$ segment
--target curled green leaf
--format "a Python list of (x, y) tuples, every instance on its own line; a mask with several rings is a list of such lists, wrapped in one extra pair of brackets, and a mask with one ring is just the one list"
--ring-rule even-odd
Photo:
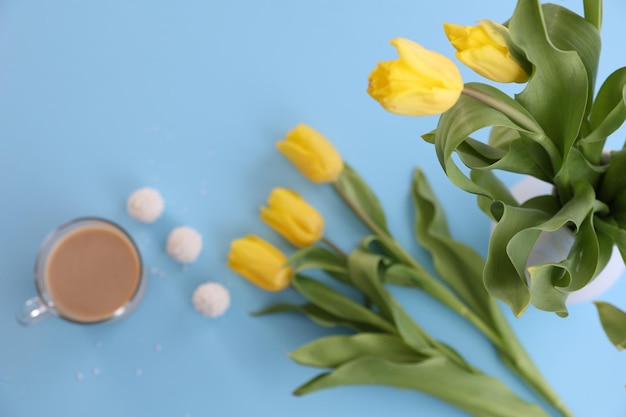
[(590, 159), (595, 153), (595, 159), (591, 159), (596, 163), (600, 163), (601, 153), (603, 152), (605, 143), (609, 136), (622, 126), (626, 118), (626, 66), (612, 73), (605, 81), (601, 87), (591, 109), (590, 120), (590, 132), (581, 140), (583, 148)]
[(477, 203), (479, 208), (488, 216), (493, 220), (497, 221), (491, 210), (491, 206), (494, 200), (497, 201), (501, 201), (507, 205), (517, 206), (519, 205), (515, 197), (511, 193), (510, 189), (490, 170), (473, 170), (470, 174), (472, 180), (488, 191), (490, 198), (483, 196), (477, 196)]
[(570, 10), (562, 6), (549, 3), (541, 5), (547, 33), (550, 41), (558, 50), (567, 51), (574, 51), (580, 58), (586, 71), (588, 91), (587, 92), (587, 105), (586, 114), (588, 114), (591, 108), (591, 102), (594, 92), (601, 47), (600, 35), (597, 27), (594, 26), (594, 22), (589, 21)]
[[(481, 171), (501, 170), (535, 177), (541, 180), (549, 182), (554, 176), (550, 157), (541, 144), (525, 135), (518, 133), (514, 139), (497, 147), (469, 138), (460, 144), (456, 151), (464, 164), (472, 170)], [(499, 132), (515, 132), (510, 129), (500, 129)]]
[(535, 70), (525, 89), (515, 99), (530, 113), (557, 148), (561, 157), (565, 159), (577, 138), (586, 111), (589, 86), (587, 70), (577, 51), (558, 49), (551, 40), (547, 31), (543, 12), (538, 1), (519, 1), (509, 24), (511, 38), (525, 53), (528, 60), (533, 63)]
[[(462, 152), (466, 160), (476, 168), (483, 168), (500, 164), (512, 165), (517, 158), (511, 151), (505, 152), (500, 148), (492, 149), (487, 145), (479, 145), (468, 139), (471, 134), (484, 128), (496, 126), (520, 132), (520, 137), (533, 141), (542, 147), (549, 160), (548, 172), (555, 172), (554, 167), (560, 166), (560, 156), (557, 148), (548, 140), (541, 128), (526, 109), (517, 102), (499, 90), (488, 85), (476, 83), (467, 83), (463, 94), (454, 106), (440, 117), (434, 136), (435, 149), (441, 165), (452, 182), (459, 187), (469, 192), (480, 195), (488, 195), (485, 190), (468, 178), (456, 164), (453, 158), (455, 152)], [(515, 172), (526, 172), (529, 168), (528, 164), (522, 164), (520, 159), (514, 168)], [(470, 159), (470, 153), (476, 154)]]

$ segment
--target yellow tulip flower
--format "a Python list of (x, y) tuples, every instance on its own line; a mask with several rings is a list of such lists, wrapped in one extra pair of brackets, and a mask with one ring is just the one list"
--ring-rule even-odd
[(332, 182), (340, 175), (343, 169), (343, 160), (331, 143), (320, 133), (309, 126), (301, 123), (292, 130), (288, 132), (284, 140), (277, 143), (278, 150), (287, 157), (303, 175), (313, 182), (320, 183)]
[(291, 267), (287, 266), (287, 258), (281, 251), (265, 240), (255, 235), (249, 235), (242, 238), (234, 240), (231, 245), (227, 263), (230, 269), (242, 276), (254, 284), (268, 291), (279, 291), (285, 289), (289, 284), (292, 273)]
[(310, 246), (323, 237), (324, 221), (321, 215), (298, 194), (290, 190), (282, 188), (276, 188), (271, 193), (268, 199), (268, 207), (262, 207), (260, 215), (261, 219), (272, 228), (295, 246), (302, 247)]
[(399, 59), (392, 61), (380, 62), (369, 76), (368, 94), (376, 100), (387, 110), (396, 114), (412, 116), (423, 116), (443, 113), (453, 106), (459, 98), (464, 86), (459, 70), (450, 59), (436, 52), (431, 51), (412, 41), (401, 38), (395, 38), (390, 43), (397, 48)]
[(506, 43), (505, 39), (499, 31), (509, 31), (506, 27), (491, 21), (483, 20), (476, 26), (463, 26), (454, 24), (444, 23), (444, 30), (452, 45), (457, 49), (456, 56), (463, 63), (479, 74), (493, 81), (506, 83), (513, 82), (521, 83), (528, 80), (529, 75), (511, 55)]

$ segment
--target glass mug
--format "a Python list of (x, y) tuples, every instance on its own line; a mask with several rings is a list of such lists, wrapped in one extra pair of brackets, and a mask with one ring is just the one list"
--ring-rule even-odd
[(18, 316), (18, 322), (24, 325), (31, 325), (51, 317), (57, 316), (74, 323), (91, 324), (113, 321), (126, 316), (132, 312), (140, 302), (144, 294), (147, 280), (139, 250), (130, 235), (118, 225), (105, 219), (85, 217), (73, 220), (60, 226), (45, 239), (38, 253), (35, 264), (35, 279), (38, 295), (26, 301)]

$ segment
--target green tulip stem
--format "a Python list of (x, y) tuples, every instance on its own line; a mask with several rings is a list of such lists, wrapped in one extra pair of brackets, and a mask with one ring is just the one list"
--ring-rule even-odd
[(503, 348), (498, 349), (501, 355), (505, 356), (505, 363), (521, 377), (530, 387), (550, 404), (564, 417), (575, 417), (560, 397), (545, 379), (528, 354), (518, 339), (499, 309), (497, 309), (498, 314), (494, 314), (501, 337)]
[(462, 93), (479, 101), (499, 111), (521, 127), (531, 132), (540, 133), (544, 131), (537, 123), (537, 122), (527, 115), (521, 112), (517, 109), (491, 95), (480, 90), (472, 87), (465, 86)]
[(358, 208), (337, 184), (333, 183), (335, 190), (345, 203), (370, 230), (385, 242), (388, 247), (393, 248), (394, 254), (398, 260), (420, 272), (422, 275), (432, 277), (428, 281), (428, 288), (423, 288), (426, 292), (444, 304), (469, 321), (487, 337), (499, 350), (503, 348), (500, 338), (494, 331), (460, 301), (452, 303), (451, 300), (457, 300), (456, 296), (452, 294), (450, 290), (433, 277), (410, 255), (405, 250), (393, 237), (378, 226), (368, 215)]
[(350, 208), (371, 231), (377, 235), (382, 236), (386, 236), (391, 237), (374, 222), (362, 211), (354, 204), (350, 198), (343, 190), (335, 180), (332, 184), (334, 188), (337, 193), (342, 199), (346, 205)]
[(327, 246), (337, 254), (343, 258), (347, 258), (348, 256), (346, 253), (330, 240), (324, 236), (319, 240)]
[[(575, 417), (543, 377), (513, 332), (498, 306), (494, 301), (491, 309), (495, 322), (493, 328), (486, 323), (472, 312), (461, 302), (450, 302), (457, 297), (448, 288), (441, 284), (433, 277), (429, 280), (428, 288), (424, 287), (423, 290), (444, 304), (469, 321), (491, 341), (503, 358), (505, 363), (516, 373), (536, 392), (548, 402), (565, 417)], [(396, 242), (394, 238), (380, 227), (364, 212), (356, 205), (337, 183), (333, 182), (335, 190), (345, 203), (369, 229), (381, 239), (388, 247), (393, 249), (394, 254), (400, 262), (412, 267), (424, 274), (432, 277), (412, 256), (407, 253), (401, 245)]]

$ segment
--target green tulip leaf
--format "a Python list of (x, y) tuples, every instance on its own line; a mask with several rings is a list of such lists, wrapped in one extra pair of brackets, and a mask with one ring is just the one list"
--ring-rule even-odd
[(596, 301), (595, 303), (603, 329), (609, 339), (615, 346), (618, 350), (622, 350), (626, 348), (626, 312), (623, 311), (609, 303)]
[(617, 70), (610, 75), (601, 86), (592, 108), (590, 116), (590, 133), (581, 140), (582, 144), (588, 148), (594, 147), (592, 149), (598, 156), (602, 151), (607, 138), (619, 128), (621, 127), (626, 119), (626, 66)]
[(609, 209), (613, 218), (621, 228), (626, 228), (626, 190), (622, 189), (622, 192), (616, 196), (616, 198), (612, 201)]
[(384, 281), (389, 283), (395, 285), (419, 289), (449, 308), (453, 311), (463, 314), (467, 311), (469, 311), (469, 307), (463, 302), (442, 283), (430, 275), (422, 272), (412, 267), (401, 264), (394, 264), (386, 269), (384, 275)]
[(588, 92), (587, 96), (586, 113), (591, 109), (591, 103), (595, 90), (595, 83), (600, 55), (601, 43), (600, 35), (597, 27), (584, 18), (562, 6), (548, 3), (541, 6), (548, 36), (555, 48), (564, 51), (575, 51), (580, 58), (586, 70)]
[(544, 181), (548, 182), (552, 181), (554, 174), (550, 169), (551, 165), (551, 161), (549, 156), (541, 145), (525, 136), (518, 136), (516, 139), (509, 142), (507, 150), (491, 146), (482, 142), (469, 138), (460, 144), (456, 151), (464, 164), (471, 169), (476, 170), (493, 170), (497, 169), (510, 172), (532, 176)]
[(533, 305), (540, 309), (554, 312), (563, 317), (568, 315), (566, 304), (567, 298), (571, 292), (578, 290), (589, 284), (592, 280), (603, 268), (611, 257), (613, 242), (607, 235), (597, 233), (593, 225), (593, 215), (589, 215), (579, 228), (567, 258), (557, 263), (550, 263), (528, 267), (532, 301)]
[(508, 128), (500, 126), (493, 126), (489, 132), (489, 136), (488, 143), (492, 146), (504, 150), (509, 149), (510, 143), (517, 139), (521, 136), (518, 130)]
[(376, 253), (382, 255), (381, 262), (384, 262), (387, 266), (394, 263), (406, 264), (410, 264), (413, 268), (418, 269), (420, 273), (428, 275), (428, 273), (421, 265), (414, 261), (394, 238), (384, 235), (370, 235), (362, 239), (359, 244), (359, 248), (367, 252)]
[(489, 242), (488, 253), (484, 273), (484, 284), (490, 293), (507, 304), (516, 316), (520, 316), (526, 309), (530, 302), (530, 292), (526, 281), (525, 270), (527, 260), (531, 250), (540, 234), (540, 230), (534, 230), (530, 233), (525, 233), (517, 242), (522, 252), (515, 253), (510, 257), (509, 252), (509, 243), (518, 233), (539, 225), (549, 218), (542, 210), (530, 208), (511, 206), (496, 200), (492, 205), (492, 210), (501, 212), (499, 221), (494, 228)]
[(392, 324), (375, 313), (334, 290), (328, 286), (314, 279), (297, 274), (292, 279), (292, 286), (312, 303), (331, 314), (343, 320), (369, 326), (374, 327), (384, 332), (395, 334), (396, 330)]
[(485, 262), (481, 255), (467, 245), (453, 239), (450, 235), (445, 214), (421, 170), (416, 170), (412, 188), (412, 194), (416, 211), (415, 233), (420, 244), (429, 251), (433, 259), (435, 269), (444, 282), (446, 282), (469, 308), (486, 323), (491, 323), (491, 298), (484, 286), (482, 279)]
[(435, 142), (435, 130), (432, 131), (424, 134), (422, 134), (421, 138), (426, 142), (432, 144), (436, 143)]
[(605, 166), (592, 164), (577, 148), (573, 148), (569, 153), (563, 166), (559, 173), (554, 177), (554, 184), (561, 203), (564, 204), (572, 198), (573, 198), (574, 184), (577, 183), (597, 184), (607, 167)]
[(296, 313), (305, 315), (312, 321), (320, 326), (329, 328), (336, 327), (343, 327), (355, 330), (361, 332), (374, 332), (379, 331), (378, 327), (364, 323), (353, 321), (349, 321), (332, 314), (322, 309), (315, 305), (310, 303), (301, 305), (285, 303), (279, 303), (252, 313), (253, 316), (262, 316), (271, 314), (286, 313)]
[(589, 86), (587, 70), (578, 52), (573, 50), (559, 50), (549, 38), (539, 1), (519, 1), (509, 24), (511, 38), (525, 53), (528, 60), (533, 63), (535, 69), (524, 90), (515, 98), (533, 117), (540, 125), (545, 133), (556, 146), (562, 158), (566, 157), (578, 136), (586, 110)]
[(525, 402), (506, 387), (501, 381), (483, 374), (470, 372), (452, 362), (440, 357), (424, 360), (417, 363), (398, 363), (376, 357), (361, 357), (337, 367), (334, 371), (320, 375), (297, 389), (294, 394), (302, 395), (329, 388), (350, 385), (380, 385), (419, 391), (440, 399), (476, 417), (549, 417), (539, 406)]
[(490, 146), (484, 143), (469, 137), (459, 145), (456, 151), (463, 162), (467, 167), (485, 168), (492, 167), (506, 156), (506, 150)]
[(405, 343), (418, 351), (423, 351), (428, 349), (432, 344), (432, 339), (416, 324), (382, 284), (382, 278), (381, 257), (361, 249), (356, 249), (349, 255), (348, 264), (350, 273), (353, 283), (377, 305), (380, 310), (382, 315), (394, 323), (395, 327)]
[(617, 224), (614, 219), (602, 219), (596, 216), (594, 223), (597, 232), (608, 236), (618, 249), (619, 250), (623, 260), (626, 264), (626, 230)]
[(432, 276), (424, 270), (419, 270), (407, 265), (400, 263), (394, 263), (384, 270), (383, 282), (398, 286), (413, 288), (423, 290), (427, 287), (428, 283), (435, 280)]
[(533, 305), (539, 309), (556, 313), (559, 317), (565, 317), (569, 314), (565, 303), (569, 293), (560, 287), (566, 286), (570, 279), (569, 270), (563, 265), (559, 263), (546, 263), (529, 267), (529, 271), (531, 287), (531, 296)]
[[(566, 203), (548, 220), (539, 226), (540, 230), (550, 232), (555, 231), (567, 225), (573, 225), (577, 230), (587, 218), (591, 212), (593, 212), (596, 206), (595, 191), (589, 183), (582, 181), (574, 184), (574, 196)], [(549, 208), (543, 211), (549, 213), (550, 206), (542, 206), (541, 209)], [(535, 209), (540, 206), (534, 205)]]
[(613, 253), (614, 241), (610, 235), (603, 232), (596, 227), (598, 216), (594, 215), (589, 215), (588, 219), (584, 222), (579, 229), (568, 258), (568, 266), (570, 270), (577, 271), (572, 277), (572, 281), (567, 289), (571, 292), (579, 290), (588, 284), (602, 271), (609, 261)]
[(383, 285), (384, 264), (380, 256), (357, 248), (350, 254), (348, 264), (353, 283), (367, 295), (379, 308), (384, 316), (390, 315), (399, 335), (406, 344), (410, 346), (416, 351), (426, 355), (444, 355), (457, 363), (470, 369), (472, 369), (459, 354), (452, 348), (431, 338), (411, 317)]
[(493, 215), (491, 208), (493, 201), (500, 201), (507, 205), (518, 206), (519, 204), (506, 185), (490, 170), (474, 170), (470, 172), (470, 179), (487, 191), (488, 194), (492, 196), (491, 198), (483, 196), (477, 196), (477, 202), (478, 206), (481, 210), (495, 221), (498, 221)]
[[(561, 164), (558, 149), (544, 135), (541, 128), (521, 105), (496, 88), (481, 83), (467, 83), (463, 94), (452, 108), (441, 115), (434, 136), (435, 149), (441, 165), (452, 182), (463, 190), (484, 196), (487, 192), (469, 179), (456, 164), (453, 158), (454, 152), (460, 152), (467, 163), (475, 164), (475, 168), (487, 169), (489, 167), (493, 169), (498, 164), (516, 172), (531, 173), (544, 176), (540, 172), (553, 173), (551, 167)], [(503, 149), (480, 145), (469, 139), (470, 134), (489, 126), (497, 126), (519, 132), (526, 142), (531, 141), (544, 149), (543, 155), (549, 156), (538, 161), (543, 167), (529, 166), (524, 156), (527, 152), (523, 150), (519, 156), (512, 154), (524, 147), (509, 145), (508, 152), (502, 153)]]
[(324, 271), (333, 277), (344, 283), (350, 283), (347, 270), (346, 260), (335, 253), (325, 248), (318, 246), (310, 246), (299, 250), (290, 257), (288, 261), (295, 273), (308, 269), (319, 269)]
[(295, 361), (304, 365), (323, 368), (334, 368), (358, 358), (366, 356), (372, 356), (398, 363), (415, 362), (425, 359), (397, 337), (378, 333), (361, 333), (356, 335), (348, 336), (343, 335), (326, 337), (318, 339), (299, 348), (289, 355)]
[(346, 163), (344, 163), (344, 169), (334, 184), (340, 191), (341, 196), (345, 198), (348, 204), (365, 215), (385, 233), (389, 234), (384, 211), (377, 197), (367, 184), (359, 175), (355, 170)]
[[(489, 245), (489, 250), (485, 272), (485, 284), (492, 293), (509, 304), (516, 316), (522, 314), (531, 299), (533, 304), (539, 308), (556, 312), (562, 315), (568, 314), (564, 303), (569, 293), (587, 284), (606, 260), (607, 236), (602, 237), (602, 246), (592, 224), (593, 214), (597, 207), (594, 190), (588, 183), (580, 182), (575, 185), (575, 193), (572, 199), (554, 213), (554, 198), (550, 196), (538, 197), (525, 202), (521, 207), (513, 207), (497, 203), (504, 214), (494, 229)], [(541, 233), (554, 232), (571, 224), (577, 232), (574, 244), (567, 259), (560, 259), (541, 265), (527, 265), (530, 253)], [(528, 287), (526, 272), (528, 266), (530, 289)]]
[(602, 201), (608, 205), (609, 213), (610, 217), (615, 220), (621, 229), (626, 229), (626, 175), (623, 174), (626, 172), (626, 149), (611, 152), (610, 163), (600, 183), (598, 194), (598, 199)]
[(358, 289), (372, 302), (377, 306), (381, 316), (394, 323), (394, 314), (390, 305), (391, 298), (384, 287), (382, 279), (383, 258), (377, 254), (361, 249), (355, 249), (348, 257), (348, 267), (353, 285)]

